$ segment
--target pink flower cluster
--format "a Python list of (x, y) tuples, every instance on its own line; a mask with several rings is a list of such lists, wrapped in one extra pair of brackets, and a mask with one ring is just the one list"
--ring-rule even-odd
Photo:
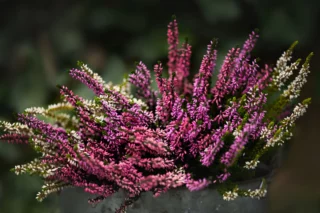
[[(86, 192), (98, 195), (97, 199), (91, 199), (92, 204), (100, 201), (121, 189), (126, 189), (129, 198), (136, 198), (144, 191), (152, 191), (156, 197), (170, 189), (185, 185), (191, 191), (202, 189), (212, 184), (222, 183), (231, 178), (234, 165), (245, 167), (245, 161), (254, 159), (256, 153), (252, 151), (254, 146), (262, 149), (267, 140), (273, 139), (278, 129), (284, 130), (280, 121), (268, 116), (268, 110), (266, 106), (268, 91), (272, 86), (272, 70), (267, 64), (260, 68), (256, 59), (252, 59), (251, 52), (259, 36), (255, 32), (251, 33), (242, 48), (232, 48), (226, 56), (219, 72), (216, 83), (213, 87), (210, 80), (216, 68), (217, 52), (216, 48), (217, 40), (211, 41), (207, 47), (207, 51), (202, 60), (199, 71), (192, 82), (189, 81), (191, 46), (186, 42), (179, 46), (177, 21), (173, 20), (168, 26), (168, 42), (169, 46), (168, 63), (168, 78), (163, 77), (163, 67), (160, 62), (154, 66), (153, 70), (158, 88), (155, 92), (151, 86), (152, 77), (150, 70), (141, 62), (136, 66), (136, 70), (127, 79), (135, 88), (134, 97), (127, 92), (127, 84), (116, 86), (107, 84), (84, 64), (80, 64), (78, 69), (70, 69), (70, 75), (89, 87), (96, 95), (94, 101), (89, 101), (75, 94), (65, 86), (60, 86), (60, 92), (64, 102), (56, 106), (52, 106), (47, 109), (33, 108), (18, 116), (19, 123), (11, 126), (11, 134), (2, 135), (2, 140), (30, 142), (43, 155), (27, 166), (16, 167), (16, 173), (26, 172), (38, 174), (53, 186), (37, 196), (40, 200), (52, 191), (61, 189), (61, 183), (72, 186), (83, 187)], [(40, 116), (49, 117), (55, 122), (44, 122)], [(9, 124), (3, 124), (7, 129)]]

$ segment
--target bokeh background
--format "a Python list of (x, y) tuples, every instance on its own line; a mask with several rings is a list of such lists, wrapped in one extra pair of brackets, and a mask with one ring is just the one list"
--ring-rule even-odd
[[(106, 81), (121, 82), (123, 75), (134, 69), (134, 62), (141, 60), (151, 67), (159, 60), (165, 63), (167, 51), (166, 36), (166, 28), (173, 14), (177, 15), (181, 39), (188, 37), (193, 49), (193, 63), (192, 72), (196, 72), (209, 41), (214, 37), (219, 38), (219, 61), (222, 61), (227, 50), (236, 45), (241, 45), (251, 31), (258, 27), (261, 36), (254, 51), (253, 55), (261, 58), (263, 62), (274, 64), (276, 60), (295, 40), (299, 41), (294, 57), (305, 57), (311, 51), (316, 52), (311, 64), (312, 68), (307, 84), (303, 89), (301, 99), (312, 96), (313, 102), (306, 115), (298, 121), (294, 136), (285, 148), (280, 167), (275, 176), (268, 195), (270, 212), (320, 212), (320, 143), (319, 139), (320, 121), (320, 35), (320, 0), (180, 0), (102, 0), (74, 1), (58, 0), (52, 1), (0, 0), (0, 120), (14, 121), (13, 113), (32, 106), (44, 106), (59, 100), (57, 84), (70, 86), (79, 94), (87, 95), (88, 91), (85, 87), (68, 77), (67, 70), (76, 65), (77, 59), (88, 63), (93, 70), (101, 74)], [(16, 176), (8, 170), (16, 165), (26, 163), (35, 157), (35, 153), (26, 145), (9, 144), (0, 142), (0, 213), (59, 213), (58, 204), (58, 195), (52, 195), (41, 204), (35, 200), (36, 193), (41, 187), (41, 180), (36, 177)]]

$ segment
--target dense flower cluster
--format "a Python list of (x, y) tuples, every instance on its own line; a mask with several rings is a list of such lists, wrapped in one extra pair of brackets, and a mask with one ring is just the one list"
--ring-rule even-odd
[[(256, 32), (252, 32), (241, 48), (232, 48), (225, 57), (214, 86), (210, 83), (216, 66), (217, 52), (217, 40), (211, 41), (207, 47), (207, 51), (202, 60), (200, 68), (193, 81), (189, 81), (191, 46), (186, 42), (179, 46), (177, 21), (173, 20), (168, 26), (168, 78), (163, 77), (163, 65), (159, 62), (153, 69), (158, 90), (151, 88), (152, 74), (143, 62), (138, 63), (134, 72), (120, 85), (107, 84), (85, 64), (80, 63), (78, 68), (70, 70), (70, 75), (89, 87), (95, 94), (94, 100), (87, 100), (75, 94), (65, 86), (59, 86), (63, 102), (45, 108), (39, 107), (26, 109), (24, 113), (18, 115), (18, 123), (1, 122), (0, 124), (6, 133), (0, 137), (4, 140), (31, 144), (42, 156), (25, 165), (17, 166), (13, 169), (16, 174), (26, 173), (39, 175), (44, 178), (45, 184), (36, 198), (41, 201), (50, 193), (59, 191), (68, 186), (81, 187), (88, 192), (99, 196), (90, 203), (96, 203), (122, 189), (128, 191), (128, 200), (118, 211), (122, 211), (138, 197), (142, 192), (151, 191), (157, 196), (171, 189), (185, 185), (190, 191), (199, 190), (214, 184), (223, 184), (233, 180), (233, 173), (238, 170), (243, 171), (256, 169), (260, 162), (262, 155), (273, 147), (279, 145), (291, 137), (292, 129), (297, 118), (305, 112), (310, 98), (296, 105), (292, 113), (282, 119), (277, 119), (287, 106), (293, 104), (292, 99), (297, 98), (309, 72), (309, 61), (312, 54), (307, 58), (295, 80), (283, 91), (287, 80), (299, 66), (300, 60), (289, 64), (295, 43), (281, 56), (274, 69), (267, 65), (260, 67), (256, 58), (252, 60), (251, 53), (259, 36)], [(232, 200), (239, 195), (260, 198), (266, 194), (264, 183), (260, 189), (243, 191), (236, 187), (224, 191), (223, 196), (226, 200)], [(280, 90), (279, 98), (270, 102), (268, 98)]]

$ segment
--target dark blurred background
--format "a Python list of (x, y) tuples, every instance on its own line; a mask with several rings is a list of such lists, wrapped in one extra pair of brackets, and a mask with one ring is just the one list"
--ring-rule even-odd
[[(85, 95), (89, 92), (85, 87), (70, 78), (67, 73), (68, 69), (75, 66), (77, 60), (85, 61), (95, 71), (101, 74), (106, 81), (121, 82), (123, 75), (134, 69), (134, 62), (141, 60), (151, 68), (159, 59), (165, 64), (167, 51), (166, 36), (166, 29), (173, 13), (177, 16), (181, 39), (188, 37), (193, 49), (193, 63), (192, 72), (196, 72), (209, 41), (214, 37), (219, 38), (219, 64), (223, 60), (227, 50), (236, 45), (241, 45), (249, 33), (257, 27), (260, 31), (260, 38), (254, 51), (253, 55), (261, 58), (263, 62), (274, 64), (277, 58), (296, 40), (300, 42), (294, 54), (296, 58), (300, 57), (305, 58), (310, 51), (315, 52), (307, 85), (303, 89), (301, 99), (312, 96), (313, 102), (306, 115), (298, 121), (294, 136), (285, 148), (287, 155), (283, 155), (283, 162), (270, 187), (269, 198), (271, 212), (320, 212), (320, 143), (318, 134), (320, 129), (320, 73), (320, 44), (319, 40), (320, 24), (320, 0), (186, 0), (182, 1), (166, 0), (114, 0), (68, 1), (62, 0), (48, 1), (0, 0), (0, 120), (14, 121), (13, 113), (32, 106), (42, 106), (59, 101), (59, 94), (55, 84), (70, 85), (79, 94)], [(26, 163), (35, 157), (35, 153), (26, 145), (9, 144), (1, 142), (0, 147), (0, 213), (59, 213), (58, 204), (58, 195), (52, 195), (41, 204), (35, 200), (36, 193), (40, 190), (42, 184), (40, 178), (27, 176), (16, 176), (8, 170), (16, 165)]]

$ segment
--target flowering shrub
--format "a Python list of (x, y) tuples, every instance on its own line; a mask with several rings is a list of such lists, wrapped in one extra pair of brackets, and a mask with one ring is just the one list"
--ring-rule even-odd
[[(45, 183), (36, 198), (41, 202), (49, 193), (61, 191), (65, 187), (82, 187), (87, 192), (97, 195), (96, 199), (90, 199), (89, 203), (96, 203), (113, 194), (120, 189), (125, 189), (129, 196), (117, 212), (123, 212), (142, 192), (151, 191), (157, 196), (171, 189), (185, 185), (191, 191), (200, 190), (211, 185), (225, 186), (219, 189), (225, 200), (231, 200), (239, 196), (258, 198), (265, 196), (266, 188), (264, 181), (259, 189), (251, 190), (239, 189), (233, 181), (255, 176), (252, 172), (257, 168), (263, 155), (281, 145), (292, 136), (292, 129), (297, 118), (302, 116), (311, 100), (309, 98), (291, 108), (299, 94), (309, 72), (310, 54), (300, 68), (301, 59), (289, 64), (296, 42), (280, 57), (273, 69), (268, 64), (261, 67), (256, 59), (252, 59), (250, 54), (257, 40), (258, 36), (256, 32), (252, 32), (241, 48), (232, 48), (227, 54), (219, 72), (215, 86), (211, 85), (212, 74), (216, 66), (217, 50), (217, 40), (211, 41), (201, 63), (199, 71), (194, 78), (193, 83), (189, 81), (191, 46), (186, 42), (179, 47), (177, 23), (175, 19), (168, 25), (168, 78), (163, 77), (163, 67), (160, 62), (153, 67), (158, 90), (153, 90), (151, 86), (151, 72), (142, 62), (138, 63), (134, 72), (129, 75), (120, 86), (105, 83), (100, 76), (90, 70), (87, 65), (79, 62), (78, 68), (70, 70), (70, 75), (88, 86), (95, 94), (94, 100), (87, 100), (75, 94), (65, 86), (59, 86), (63, 102), (45, 108), (39, 107), (30, 108), (19, 114), (17, 123), (0, 122), (1, 126), (6, 133), (1, 136), (2, 140), (25, 143), (29, 143), (38, 152), (43, 154), (28, 164), (16, 166), (13, 170), (16, 174), (28, 173), (42, 176)], [(292, 83), (286, 83), (296, 69), (300, 69)], [(270, 96), (273, 100), (266, 102)], [(284, 111), (288, 116), (282, 116)]]

